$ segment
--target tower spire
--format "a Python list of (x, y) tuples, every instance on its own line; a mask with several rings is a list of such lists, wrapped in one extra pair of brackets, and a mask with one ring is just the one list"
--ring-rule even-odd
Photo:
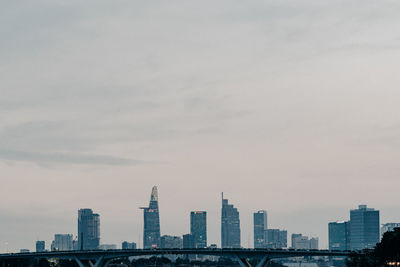
[(158, 193), (157, 186), (153, 186), (151, 196), (151, 201), (158, 201)]

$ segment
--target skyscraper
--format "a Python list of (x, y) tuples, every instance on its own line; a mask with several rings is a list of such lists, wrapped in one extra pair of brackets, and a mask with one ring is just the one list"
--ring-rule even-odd
[(191, 212), (190, 221), (190, 231), (194, 238), (195, 246), (197, 248), (203, 248), (207, 247), (207, 215), (206, 211), (193, 211)]
[(256, 211), (253, 215), (254, 231), (254, 248), (261, 248), (265, 247), (265, 232), (267, 229), (267, 213), (265, 210), (261, 210), (257, 212)]
[(157, 188), (155, 185), (152, 190), (149, 207), (141, 207), (144, 211), (144, 227), (143, 242), (143, 246), (145, 249), (148, 248), (160, 247), (160, 223), (159, 218), (158, 197), (158, 193)]
[(228, 204), (228, 199), (224, 199), (222, 194), (222, 201), (221, 224), (221, 244), (222, 248), (239, 248), (241, 247), (240, 224), (239, 213), (237, 209), (232, 204)]
[(371, 208), (369, 208), (365, 205), (359, 205), (358, 209), (350, 210), (350, 250), (359, 250), (367, 248), (372, 248), (379, 242), (380, 238), (380, 234), (379, 211)]
[(98, 249), (100, 242), (100, 218), (99, 214), (93, 213), (92, 209), (80, 209), (78, 212), (78, 250), (89, 250)]
[(329, 249), (332, 250), (339, 250), (343, 251), (349, 249), (349, 241), (350, 236), (349, 233), (350, 229), (350, 225), (349, 222), (342, 221), (340, 222), (333, 222), (329, 223), (328, 227), (329, 233)]

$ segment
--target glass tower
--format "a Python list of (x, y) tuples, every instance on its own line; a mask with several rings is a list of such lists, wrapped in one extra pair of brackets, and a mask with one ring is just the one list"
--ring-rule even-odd
[(369, 208), (365, 205), (359, 205), (359, 208), (350, 211), (350, 250), (361, 250), (367, 248), (372, 248), (378, 243), (380, 238), (380, 234), (379, 211), (371, 208)]
[(83, 250), (89, 250), (98, 249), (100, 242), (100, 219), (99, 214), (95, 214), (91, 209), (79, 209), (78, 212), (78, 249)]
[(195, 246), (197, 248), (203, 248), (207, 247), (207, 215), (206, 211), (193, 211), (191, 212), (190, 221), (190, 231), (194, 238)]
[(261, 210), (257, 212), (256, 211), (253, 215), (254, 229), (254, 248), (261, 248), (265, 247), (265, 232), (267, 229), (267, 213), (265, 210)]
[(329, 223), (328, 227), (329, 233), (329, 249), (332, 250), (338, 250), (342, 251), (350, 249), (349, 248), (349, 236), (350, 226), (349, 222), (345, 222), (343, 221), (341, 222), (333, 222)]
[(150, 207), (141, 207), (144, 211), (144, 225), (143, 244), (143, 248), (147, 249), (152, 248), (160, 247), (160, 222), (159, 218), (158, 197), (158, 191), (156, 186), (153, 186), (149, 206)]
[(228, 199), (224, 199), (222, 194), (222, 201), (221, 224), (221, 248), (239, 248), (241, 247), (240, 224), (239, 213), (237, 209), (233, 205), (228, 203)]

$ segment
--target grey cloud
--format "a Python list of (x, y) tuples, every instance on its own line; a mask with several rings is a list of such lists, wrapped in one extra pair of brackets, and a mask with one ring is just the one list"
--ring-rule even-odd
[(84, 164), (107, 165), (130, 165), (145, 164), (150, 162), (145, 161), (128, 159), (124, 158), (110, 156), (104, 155), (86, 155), (82, 154), (60, 153), (46, 153), (36, 152), (20, 151), (6, 150), (0, 149), (0, 158), (4, 160), (29, 161), (39, 163), (53, 163), (76, 164)]

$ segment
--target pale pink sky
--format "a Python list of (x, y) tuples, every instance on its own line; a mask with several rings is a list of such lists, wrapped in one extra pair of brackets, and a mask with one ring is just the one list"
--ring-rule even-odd
[(26, 0), (22, 1), (2, 1), (0, 11), (0, 198), (0, 252), (33, 249), (35, 240), (46, 240), (48, 246), (55, 233), (76, 233), (77, 209), (89, 207), (101, 215), (102, 243), (119, 243), (124, 240), (138, 242), (142, 231), (142, 212), (137, 208), (148, 203), (152, 185), (159, 187), (162, 234), (182, 235), (189, 231), (189, 211), (197, 209), (208, 211), (209, 244), (220, 243), (220, 194), (222, 190), (240, 212), (243, 246), (252, 245), (252, 212), (261, 209), (268, 210), (270, 227), (319, 237), (321, 248), (327, 247), (327, 223), (349, 218), (349, 210), (363, 203), (381, 210), (381, 222), (400, 221), (400, 205), (398, 201), (400, 144), (400, 75), (400, 2), (386, 0), (324, 1), (316, 0), (224, 1), (100, 1)]

